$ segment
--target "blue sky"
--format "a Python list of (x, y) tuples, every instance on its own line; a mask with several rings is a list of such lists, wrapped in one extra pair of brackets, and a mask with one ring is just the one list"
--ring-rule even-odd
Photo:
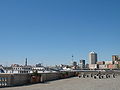
[(70, 63), (72, 54), (74, 55), (74, 60), (79, 61), (79, 59), (85, 59), (87, 63), (88, 61), (88, 54), (90, 51), (94, 51), (99, 54), (98, 55), (98, 59), (101, 60), (111, 60), (111, 56), (114, 54), (120, 54), (120, 36), (119, 38), (120, 32), (120, 1), (118, 0), (1, 0), (0, 3), (0, 64), (7, 65), (9, 65), (15, 63), (24, 64), (25, 58), (27, 57), (29, 61), (28, 62), (33, 65), (34, 64), (41, 62), (45, 65), (64, 64), (68, 64)]

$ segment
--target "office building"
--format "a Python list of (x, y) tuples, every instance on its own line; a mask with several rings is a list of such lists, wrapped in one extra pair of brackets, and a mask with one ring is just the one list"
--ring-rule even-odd
[(93, 52), (90, 52), (89, 55), (89, 64), (96, 64), (97, 60), (97, 53)]
[(81, 69), (85, 68), (85, 60), (80, 60), (80, 64), (79, 65)]
[(119, 57), (118, 55), (112, 55), (112, 61), (118, 61)]

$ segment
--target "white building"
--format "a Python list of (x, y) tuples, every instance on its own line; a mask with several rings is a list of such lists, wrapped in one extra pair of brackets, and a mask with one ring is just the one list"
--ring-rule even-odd
[(37, 71), (39, 73), (45, 72), (45, 67), (41, 66), (42, 67), (32, 67), (32, 71), (34, 72)]
[(32, 67), (30, 66), (17, 66), (19, 67), (14, 66), (13, 68), (12, 66), (13, 73), (32, 73)]
[(105, 61), (106, 66), (108, 64), (113, 64), (113, 61)]
[(107, 65), (99, 65), (99, 69), (107, 69)]
[(85, 68), (85, 60), (80, 60), (79, 66), (81, 70), (82, 69)]
[(89, 64), (89, 69), (98, 69), (98, 65), (96, 64)]
[(14, 65), (15, 66), (7, 67), (2, 67), (4, 68), (4, 72), (7, 73), (32, 73), (32, 67), (30, 66), (26, 66)]

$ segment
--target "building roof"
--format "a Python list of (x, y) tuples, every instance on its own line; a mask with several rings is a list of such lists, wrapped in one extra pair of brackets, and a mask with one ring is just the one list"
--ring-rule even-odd
[(3, 69), (0, 69), (0, 73), (5, 73)]
[(12, 70), (12, 67), (2, 67), (6, 70)]
[(89, 53), (91, 54), (97, 54), (93, 51), (91, 52)]

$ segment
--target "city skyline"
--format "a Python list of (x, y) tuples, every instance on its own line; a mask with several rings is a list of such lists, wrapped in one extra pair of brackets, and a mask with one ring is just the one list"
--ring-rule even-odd
[(65, 64), (69, 64), (72, 59), (72, 55), (74, 55), (74, 59), (75, 61), (79, 61), (79, 59), (85, 59), (87, 64), (88, 62), (88, 53), (92, 51), (95, 51), (98, 55), (98, 60), (102, 61), (106, 60), (110, 60), (112, 59), (111, 55), (120, 55), (120, 50), (119, 48), (120, 44), (119, 40), (120, 26), (120, 4), (119, 6), (120, 1), (119, 0), (111, 1), (113, 0), (108, 0), (104, 1), (104, 0), (99, 1), (93, 0), (89, 1), (89, 0), (84, 1), (82, 0), (81, 1), (77, 0), (74, 1), (70, 0), (59, 0), (61, 1), (51, 0), (42, 1), (36, 0), (37, 1), (29, 0), (23, 0), (19, 1), (13, 0), (9, 1), (5, 2), (7, 1), (0, 1), (0, 57), (0, 64), (7, 65), (13, 64), (15, 63), (24, 64), (24, 59), (28, 57), (28, 64), (34, 64), (42, 62), (43, 63), (49, 65), (61, 64), (61, 63)]
[[(80, 59), (74, 59), (74, 55), (71, 56), (71, 60), (69, 62), (65, 63), (64, 62), (56, 64), (51, 64), (52, 65), (56, 65), (54, 66), (59, 65), (63, 65), (61, 64), (65, 65), (63, 64), (69, 65), (73, 64), (74, 61), (77, 65), (79, 65), (81, 60), (84, 60), (87, 66), (87, 64), (90, 64), (97, 64), (97, 62), (101, 61), (99, 62), (103, 62), (106, 61), (106, 60), (99, 60), (98, 57), (97, 53), (96, 53), (93, 51), (91, 51), (90, 53), (89, 51), (88, 58), (87, 60), (82, 59), (84, 58)], [(15, 64), (25, 66), (29, 65), (27, 66), (31, 65), (30, 66), (32, 65), (33, 66), (36, 64), (41, 64), (45, 66), (50, 66), (50, 64), (43, 63), (45, 61), (39, 61), (35, 63), (27, 63), (32, 60), (28, 60), (26, 57), (24, 60), (21, 60), (24, 62), (20, 63), (16, 62), (17, 63), (4, 64), (0, 64), (6, 66), (10, 66)], [(120, 55), (117, 54), (115, 55), (116, 54), (112, 55), (110, 60), (107, 60), (108, 61), (106, 62), (117, 60), (115, 59), (118, 59), (113, 57), (118, 57), (119, 60), (120, 58), (119, 59)], [(96, 56), (91, 55), (93, 56), (90, 55), (93, 54), (94, 54), (94, 52)], [(93, 59), (97, 58), (96, 59), (96, 60)], [(91, 62), (92, 62), (93, 63), (91, 63)]]

